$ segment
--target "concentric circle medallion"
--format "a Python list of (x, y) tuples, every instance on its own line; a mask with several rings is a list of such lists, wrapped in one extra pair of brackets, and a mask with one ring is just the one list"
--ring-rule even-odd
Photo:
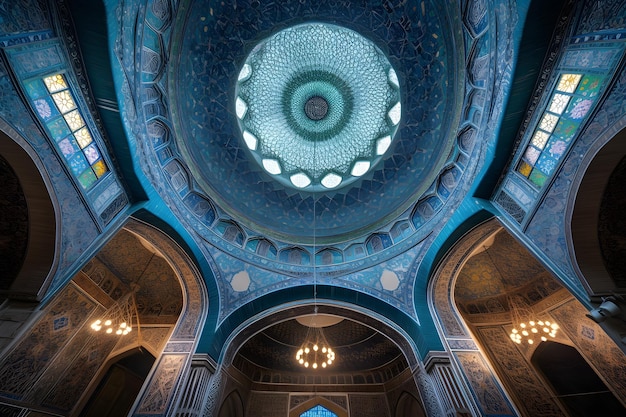
[(381, 50), (371, 42), (352, 30), (329, 24), (314, 23), (295, 26), (281, 31), (257, 45), (249, 55), (239, 74), (236, 90), (235, 108), (243, 140), (255, 160), (274, 178), (285, 186), (312, 192), (340, 188), (353, 182), (368, 172), (379, 162), (390, 147), (401, 118), (399, 82), (395, 71)]

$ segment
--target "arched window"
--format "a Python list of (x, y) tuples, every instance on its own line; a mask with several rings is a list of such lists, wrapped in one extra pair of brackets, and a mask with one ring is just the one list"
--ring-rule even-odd
[(315, 407), (311, 408), (300, 415), (300, 417), (339, 417), (335, 413), (318, 404)]

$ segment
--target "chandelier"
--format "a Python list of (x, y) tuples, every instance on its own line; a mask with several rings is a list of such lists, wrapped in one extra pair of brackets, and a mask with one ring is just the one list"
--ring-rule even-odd
[(135, 325), (138, 332), (138, 337), (140, 337), (139, 316), (135, 299), (135, 293), (141, 288), (139, 284), (155, 256), (156, 252), (153, 252), (137, 279), (130, 283), (130, 291), (121, 297), (98, 318), (92, 322), (91, 329), (97, 332), (102, 332), (109, 335), (125, 336), (132, 332)]
[(314, 320), (317, 315), (317, 307), (315, 313), (311, 318), (311, 322), (308, 328), (306, 337), (296, 354), (296, 361), (306, 368), (318, 369), (318, 367), (325, 368), (333, 363), (335, 359), (335, 353), (326, 339), (322, 328), (317, 326)]
[(483, 248), (499, 276), (500, 281), (503, 284), (511, 314), (512, 327), (509, 337), (514, 343), (532, 345), (546, 341), (555, 338), (559, 327), (557, 323), (549, 320), (536, 318), (534, 313), (521, 295), (513, 293), (514, 288), (500, 271), (497, 264), (493, 259), (489, 251), (490, 247), (484, 246)]
[(135, 316), (136, 310), (134, 299), (134, 292), (129, 292), (129, 293), (119, 299), (119, 300), (103, 313), (102, 317), (93, 321), (91, 325), (92, 330), (99, 332), (101, 331), (106, 334), (113, 335), (126, 335), (133, 330), (133, 316)]
[(542, 320), (534, 319), (531, 311), (522, 300), (520, 296), (509, 297), (509, 304), (511, 308), (512, 321), (514, 326), (509, 335), (512, 341), (519, 344), (525, 343), (531, 345), (554, 338), (556, 336), (559, 326), (555, 322), (547, 320)]

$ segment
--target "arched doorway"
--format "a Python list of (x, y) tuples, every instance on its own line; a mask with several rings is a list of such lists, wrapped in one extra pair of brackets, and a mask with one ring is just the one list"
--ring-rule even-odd
[(574, 347), (555, 342), (544, 342), (539, 345), (533, 354), (531, 361), (549, 383), (559, 399), (565, 406), (572, 416), (589, 417), (601, 416), (606, 417), (619, 417), (624, 415), (624, 408), (594, 371)]
[(418, 400), (412, 395), (406, 392), (403, 392), (398, 401), (396, 406), (395, 417), (405, 417), (409, 416), (416, 417), (424, 417), (426, 416), (422, 407)]
[(221, 417), (244, 417), (244, 407), (243, 402), (240, 395), (237, 391), (232, 391), (226, 398), (222, 404), (220, 408), (218, 416)]
[(155, 357), (146, 350), (136, 349), (133, 353), (118, 359), (107, 370), (84, 410), (80, 413), (80, 417), (109, 417), (126, 416), (130, 410), (140, 390), (143, 383), (154, 363)]

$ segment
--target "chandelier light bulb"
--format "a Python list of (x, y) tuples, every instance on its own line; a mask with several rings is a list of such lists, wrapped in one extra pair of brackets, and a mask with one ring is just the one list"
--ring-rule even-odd
[(113, 323), (112, 322), (111, 320), (106, 320), (104, 324), (106, 325), (104, 326), (109, 326)]
[(325, 368), (326, 368), (327, 365), (326, 362), (322, 362), (322, 367)]
[(313, 363), (312, 367), (314, 368), (312, 369), (317, 369), (318, 366), (317, 363)]
[(316, 351), (318, 351), (319, 348), (317, 344), (313, 346), (313, 350)]
[(107, 334), (111, 334), (113, 332), (112, 328), (108, 328), (106, 331)]
[(509, 335), (511, 339), (514, 343), (520, 344), (524, 341), (529, 345), (533, 345), (537, 342), (547, 341), (550, 338), (556, 337), (557, 330), (559, 327), (556, 323), (548, 321), (538, 320), (530, 320), (526, 323), (522, 322), (512, 329)]

